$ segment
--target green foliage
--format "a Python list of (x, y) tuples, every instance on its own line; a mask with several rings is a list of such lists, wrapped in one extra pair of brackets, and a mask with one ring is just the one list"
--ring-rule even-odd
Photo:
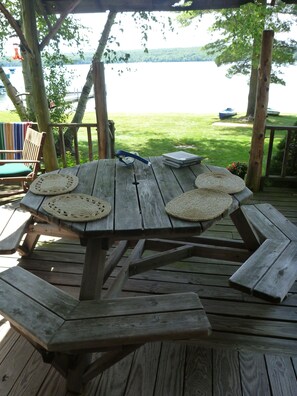
[[(102, 60), (106, 63), (122, 62), (126, 63), (127, 62), (131, 63), (138, 62), (189, 62), (210, 61), (214, 61), (214, 56), (209, 55), (202, 47), (185, 47), (181, 48), (169, 48), (151, 49), (146, 52), (142, 50), (117, 51), (106, 49)], [(82, 59), (78, 54), (64, 54), (64, 64), (91, 64), (93, 56), (92, 53), (87, 52)], [(3, 66), (9, 67), (12, 66), (19, 66), (18, 62), (10, 60), (3, 60)], [(45, 63), (45, 56), (42, 57)]]
[(173, 28), (171, 18), (169, 17), (162, 18), (161, 16), (156, 17), (156, 14), (148, 12), (134, 12), (132, 15), (135, 24), (140, 32), (141, 38), (141, 42), (145, 52), (148, 52), (147, 44), (149, 32), (153, 30), (156, 25), (158, 25), (158, 29), (162, 32), (164, 39), (166, 36), (166, 30), (170, 30), (173, 31)]
[[(83, 58), (82, 51), (78, 48), (85, 43), (84, 28), (75, 20), (73, 16), (68, 16), (63, 22), (60, 28), (42, 51), (43, 69), (47, 95), (49, 101), (53, 101), (55, 106), (51, 113), (51, 122), (63, 122), (68, 118), (70, 106), (65, 100), (67, 89), (69, 85), (71, 76), (66, 76), (65, 64), (71, 63), (71, 60), (61, 52), (61, 48), (67, 46), (71, 48), (73, 52), (81, 59)], [(43, 43), (50, 31), (57, 21), (57, 15), (51, 15), (47, 16), (41, 15), (37, 15), (36, 22), (39, 35), (39, 44)], [(0, 15), (1, 28), (0, 37), (0, 51), (3, 51), (4, 45), (8, 38), (15, 36), (15, 42), (17, 46), (20, 41), (15, 32), (1, 12)], [(14, 18), (19, 21), (21, 27), (21, 18), (19, 2), (4, 1), (3, 4)], [(0, 62), (10, 65), (16, 64), (16, 62)], [(29, 73), (24, 73), (25, 78), (30, 78)], [(30, 112), (34, 113), (34, 109), (26, 109)]]
[[(138, 62), (185, 62), (206, 61), (213, 60), (213, 57), (209, 56), (204, 50), (200, 48), (172, 48), (152, 49), (147, 51), (137, 50), (129, 50), (129, 63)], [(126, 55), (125, 52), (117, 51), (117, 56), (119, 60)], [(105, 63), (109, 63), (107, 59)]]
[(227, 166), (227, 168), (231, 173), (244, 179), (245, 176), (247, 172), (248, 167), (247, 163), (237, 162), (233, 162)]
[[(11, 38), (15, 33), (13, 29), (9, 24), (7, 20), (4, 15), (0, 12), (0, 52), (1, 58), (6, 55), (3, 51), (4, 51), (4, 46), (6, 41), (8, 37)], [(20, 20), (20, 10), (19, 1), (12, 0), (4, 0), (0, 2), (5, 6), (3, 7), (5, 7), (10, 10), (16, 20)], [(1, 65), (2, 63), (2, 58), (1, 60)]]
[[(52, 55), (46, 54), (44, 57), (44, 62), (45, 68), (44, 73), (44, 77), (46, 84), (46, 90), (50, 108), (51, 108), (50, 116), (51, 122), (55, 123), (60, 122), (66, 122), (70, 113), (71, 106), (72, 105), (65, 100), (67, 93), (68, 88), (70, 84), (71, 73), (68, 70), (68, 75), (67, 77), (63, 62), (63, 56)], [(52, 108), (50, 103), (54, 106)]]
[[(286, 176), (297, 176), (297, 131), (291, 132), (291, 137), (288, 144), (287, 162), (286, 169)], [(284, 137), (280, 142), (277, 147), (277, 151), (272, 158), (271, 163), (271, 174), (280, 175), (286, 146), (288, 141)], [(297, 121), (294, 125), (297, 126)]]
[[(63, 22), (63, 24), (54, 37), (45, 48), (42, 53), (44, 76), (48, 101), (53, 103), (54, 107), (51, 109), (50, 116), (51, 122), (65, 122), (69, 117), (71, 108), (71, 104), (67, 102), (66, 97), (67, 93), (73, 74), (68, 71), (64, 68), (64, 65), (72, 63), (70, 57), (62, 53), (61, 48), (67, 44), (67, 46), (71, 46), (74, 52), (86, 41), (81, 34), (84, 30), (82, 26), (71, 16), (68, 16)], [(37, 24), (40, 34), (40, 41), (42, 41), (48, 33), (48, 26), (44, 24), (44, 18), (37, 17)], [(49, 22), (52, 26), (56, 23), (57, 19), (55, 15), (47, 16)], [(83, 59), (83, 53), (78, 49), (77, 56), (81, 59)]]
[[(215, 32), (220, 32), (220, 38), (217, 40), (206, 45), (205, 49), (209, 55), (214, 56), (218, 66), (225, 64), (230, 66), (227, 73), (228, 77), (238, 74), (248, 75), (252, 68), (258, 68), (260, 54), (262, 33), (264, 29), (269, 30), (274, 30), (274, 33), (289, 32), (291, 27), (296, 21), (296, 15), (297, 5), (286, 5), (280, 1), (276, 1), (275, 6), (263, 6), (263, 0), (257, 0), (253, 3), (249, 3), (239, 8), (223, 9), (214, 13), (216, 19), (212, 26), (211, 30)], [(279, 67), (282, 65), (294, 64), (297, 47), (297, 42), (293, 39), (284, 41), (275, 38), (273, 52), (273, 64), (272, 68), (271, 81), (275, 83), (284, 83), (279, 72)], [(195, 12), (192, 11), (188, 17), (188, 22), (194, 21)], [(183, 18), (179, 20), (185, 25), (188, 13), (183, 13)], [(201, 15), (201, 11), (196, 13), (198, 20)]]

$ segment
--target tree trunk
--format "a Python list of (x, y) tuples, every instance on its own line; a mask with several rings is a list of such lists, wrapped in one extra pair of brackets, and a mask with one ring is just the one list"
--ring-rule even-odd
[(107, 112), (105, 83), (104, 64), (98, 61), (93, 61), (93, 67), (95, 83), (94, 92), (95, 92), (96, 114), (97, 124), (98, 146), (98, 153), (100, 159), (112, 158), (113, 149), (112, 146), (113, 138), (112, 140), (111, 132), (109, 128)]
[(34, 109), (34, 103), (32, 93), (32, 80), (30, 72), (29, 57), (30, 55), (25, 51), (21, 50), (21, 53), (24, 59), (22, 62), (22, 69), (24, 82), (26, 98), (27, 113), (30, 121), (32, 121), (36, 122), (36, 115)]
[(251, 70), (249, 87), (248, 102), (246, 114), (246, 116), (253, 119), (255, 114), (257, 94), (258, 72), (258, 70), (260, 55), (259, 49), (261, 41), (261, 36), (257, 35), (256, 33), (253, 39), (253, 47), (251, 63)]
[(265, 129), (269, 92), (271, 68), (272, 56), (272, 50), (274, 33), (272, 30), (263, 32), (261, 56), (258, 79), (257, 100), (251, 146), (249, 163), (247, 175), (246, 184), (252, 191), (256, 192), (260, 190), (261, 185), (262, 167), (264, 147)]
[(54, 170), (58, 168), (57, 158), (55, 149), (54, 138), (52, 131), (49, 125), (50, 121), (49, 111), (44, 82), (41, 57), (38, 41), (38, 35), (36, 23), (35, 2), (28, 0), (21, 0), (21, 6), (23, 18), (24, 34), (32, 54), (28, 54), (29, 65), (32, 78), (32, 94), (38, 127), (40, 131), (46, 131), (47, 133), (43, 153), (44, 161), (46, 170), (49, 171)]
[(27, 121), (29, 120), (27, 112), (22, 100), (18, 95), (18, 91), (17, 90), (11, 83), (5, 72), (1, 66), (0, 69), (0, 78), (6, 90), (6, 92), (13, 104), (18, 114), (21, 121)]
[[(71, 123), (81, 123), (83, 119), (88, 99), (90, 93), (94, 83), (93, 78), (93, 69), (91, 63), (86, 79), (85, 83), (78, 101), (77, 107)], [(108, 17), (103, 30), (98, 46), (92, 60), (96, 60), (100, 61), (103, 53), (106, 46), (107, 41), (117, 13), (115, 12), (109, 12)], [(72, 149), (73, 136), (72, 129), (68, 128), (64, 135), (66, 148), (70, 150)]]
[(256, 104), (257, 91), (258, 75), (258, 67), (256, 67), (256, 68), (252, 66), (251, 70), (249, 87), (248, 102), (246, 114), (246, 117), (253, 119), (254, 119)]

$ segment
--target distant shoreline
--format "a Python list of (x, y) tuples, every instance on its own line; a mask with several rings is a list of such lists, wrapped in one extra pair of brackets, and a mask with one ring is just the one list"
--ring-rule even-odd
[[(143, 50), (126, 50), (116, 51), (115, 54), (118, 60), (117, 62), (112, 62), (106, 58), (102, 60), (107, 64), (112, 63), (125, 63), (126, 54), (129, 54), (128, 63), (164, 62), (197, 62), (214, 61), (214, 57), (207, 54), (203, 47), (189, 47), (187, 48), (174, 48), (152, 49), (147, 52)], [(85, 58), (81, 60), (77, 54), (65, 54), (72, 61), (68, 64), (76, 65), (83, 64), (91, 64), (94, 53), (85, 53)], [(2, 61), (2, 67), (15, 67), (20, 66), (21, 63), (8, 59)]]

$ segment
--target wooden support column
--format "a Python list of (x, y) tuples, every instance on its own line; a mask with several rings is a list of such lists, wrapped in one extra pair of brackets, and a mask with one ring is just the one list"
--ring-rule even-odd
[(98, 154), (100, 159), (111, 158), (112, 149), (111, 144), (111, 133), (109, 129), (108, 117), (107, 113), (106, 94), (105, 79), (104, 68), (104, 64), (94, 59), (93, 64), (94, 87), (96, 114), (97, 125), (98, 145)]
[(257, 98), (251, 145), (249, 163), (246, 181), (246, 186), (255, 192), (260, 190), (261, 183), (262, 169), (264, 146), (265, 128), (269, 95), (270, 76), (271, 72), (272, 55), (272, 51), (274, 32), (269, 30), (263, 32), (262, 41), (262, 45), (260, 63), (258, 77)]

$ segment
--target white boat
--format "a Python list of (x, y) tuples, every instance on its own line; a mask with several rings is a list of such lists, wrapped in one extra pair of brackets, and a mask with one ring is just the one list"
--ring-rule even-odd
[(276, 109), (267, 108), (267, 115), (275, 116), (279, 116), (280, 115), (280, 111), (274, 110)]

